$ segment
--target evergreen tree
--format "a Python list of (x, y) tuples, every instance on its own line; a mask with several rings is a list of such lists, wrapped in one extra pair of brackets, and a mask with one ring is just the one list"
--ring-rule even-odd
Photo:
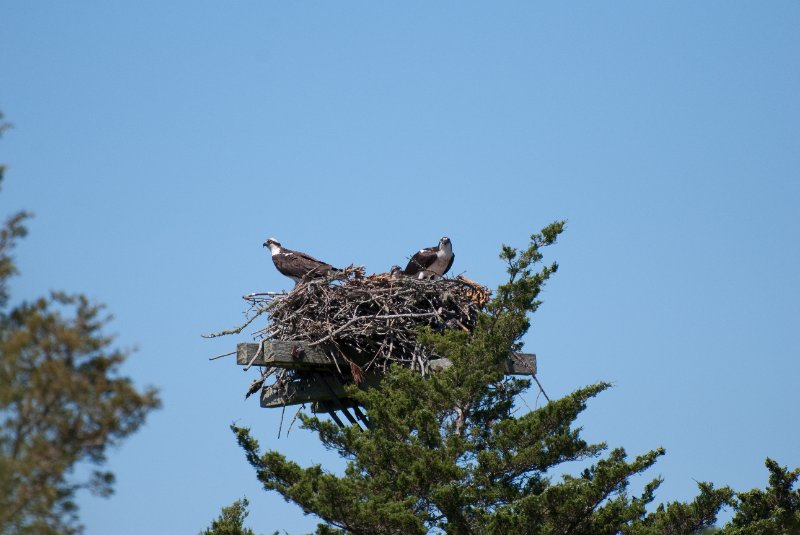
[(219, 517), (213, 521), (210, 527), (202, 531), (199, 535), (256, 535), (253, 530), (244, 526), (245, 519), (248, 515), (247, 508), (249, 501), (244, 498), (236, 501), (231, 505), (223, 508)]
[(772, 459), (767, 459), (765, 463), (769, 472), (769, 484), (765, 490), (756, 489), (746, 492), (737, 493), (735, 506), (736, 514), (723, 532), (727, 535), (793, 535), (800, 534), (800, 489), (792, 490), (800, 477), (800, 467), (790, 472), (786, 467), (782, 467)]
[[(12, 252), (19, 239), (25, 236), (27, 213), (20, 212), (10, 217), (0, 231), (0, 534), (64, 535), (81, 532), (73, 496), (83, 488), (105, 497), (112, 492), (114, 474), (100, 469), (105, 462), (107, 448), (117, 444), (140, 427), (148, 413), (161, 403), (153, 388), (138, 391), (127, 377), (118, 375), (128, 353), (112, 347), (113, 339), (103, 333), (108, 320), (101, 305), (93, 304), (84, 295), (56, 292), (33, 301), (10, 305), (9, 280), (17, 272)], [(79, 481), (70, 476), (76, 466), (85, 461), (98, 467), (87, 481)]]
[[(629, 479), (651, 467), (665, 451), (657, 449), (629, 459), (621, 447), (604, 454), (606, 444), (587, 444), (573, 424), (590, 399), (610, 386), (605, 383), (590, 385), (538, 409), (517, 416), (514, 399), (531, 385), (528, 380), (505, 378), (500, 365), (513, 351), (521, 349), (521, 339), (530, 328), (530, 315), (540, 306), (539, 292), (558, 266), (554, 263), (534, 269), (543, 260), (542, 249), (554, 243), (565, 225), (557, 221), (531, 237), (530, 245), (522, 251), (504, 245), (500, 256), (507, 264), (508, 278), (481, 315), (473, 333), (450, 331), (440, 335), (423, 329), (418, 338), (454, 363), (451, 367), (426, 379), (411, 370), (395, 367), (384, 379), (381, 388), (366, 391), (350, 388), (350, 394), (367, 409), (372, 429), (343, 428), (313, 416), (301, 415), (303, 426), (317, 432), (323, 444), (348, 460), (344, 475), (338, 476), (317, 465), (303, 468), (274, 450), (263, 454), (247, 428), (231, 427), (263, 486), (323, 519), (317, 533), (408, 534), (438, 532), (458, 534), (600, 534), (627, 533), (631, 534), (698, 533), (712, 526), (722, 505), (731, 502), (734, 493), (728, 488), (715, 489), (712, 484), (700, 483), (698, 496), (691, 504), (672, 503), (648, 513), (646, 508), (662, 480), (652, 479), (637, 496), (628, 493)], [(578, 476), (551, 476), (563, 462), (596, 460)]]

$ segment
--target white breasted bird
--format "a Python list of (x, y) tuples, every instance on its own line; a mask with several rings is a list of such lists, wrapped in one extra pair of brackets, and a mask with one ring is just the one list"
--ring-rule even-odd
[(407, 276), (414, 277), (419, 279), (434, 278), (439, 278), (449, 271), (452, 266), (455, 256), (452, 251), (452, 245), (451, 240), (447, 237), (442, 237), (439, 242), (438, 246), (426, 248), (420, 250), (412, 256), (403, 272)]
[(284, 248), (275, 238), (269, 238), (263, 244), (264, 247), (269, 247), (273, 262), (278, 271), (282, 274), (290, 278), (296, 283), (300, 282), (305, 278), (313, 278), (325, 276), (342, 270), (333, 267), (329, 264), (319, 260), (305, 253)]

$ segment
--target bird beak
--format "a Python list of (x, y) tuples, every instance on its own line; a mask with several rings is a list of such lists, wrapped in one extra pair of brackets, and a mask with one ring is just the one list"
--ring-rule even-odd
[(263, 245), (263, 247), (268, 247), (268, 242), (264, 242)]

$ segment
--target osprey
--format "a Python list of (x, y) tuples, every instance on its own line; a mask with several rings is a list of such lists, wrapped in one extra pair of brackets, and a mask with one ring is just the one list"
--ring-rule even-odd
[(390, 279), (392, 280), (396, 280), (401, 279), (404, 275), (403, 271), (401, 267), (397, 265), (393, 265), (391, 268), (390, 273)]
[(311, 278), (325, 276), (340, 270), (305, 253), (291, 250), (285, 248), (276, 240), (271, 238), (264, 242), (263, 246), (270, 249), (273, 262), (278, 271), (282, 274), (290, 278), (296, 283), (298, 283), (307, 277)]
[(403, 273), (407, 276), (415, 277), (419, 279), (442, 277), (451, 267), (454, 260), (451, 241), (448, 237), (442, 237), (439, 242), (438, 246), (422, 249), (413, 255)]

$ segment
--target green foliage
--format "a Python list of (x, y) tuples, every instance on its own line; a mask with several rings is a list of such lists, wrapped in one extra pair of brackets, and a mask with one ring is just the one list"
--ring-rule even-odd
[(0, 231), (0, 309), (4, 308), (8, 302), (9, 296), (8, 281), (12, 276), (17, 274), (17, 269), (14, 263), (11, 253), (15, 247), (17, 240), (25, 236), (27, 232), (24, 222), (30, 215), (25, 212), (19, 212), (9, 217)]
[[(11, 254), (18, 239), (23, 237), (28, 233), (23, 223), (30, 215), (25, 212), (18, 212), (9, 218), (0, 231), (0, 307), (5, 307), (9, 297), (8, 292), (7, 282), (10, 277), (16, 274), (17, 271), (12, 259)], [(10, 128), (10, 124), (3, 121), (3, 113), (0, 111), (0, 137), (6, 129)], [(2, 186), (2, 182), (5, 170), (5, 166), (0, 163), (0, 186)]]
[[(113, 339), (102, 332), (110, 318), (104, 315), (102, 306), (92, 303), (84, 296), (55, 292), (48, 296), (10, 306), (8, 279), (17, 273), (12, 253), (18, 239), (26, 235), (24, 221), (28, 215), (22, 212), (10, 217), (0, 231), (0, 534), (67, 534), (80, 532), (74, 498), (76, 491), (85, 488), (102, 497), (112, 493), (113, 473), (101, 470), (108, 447), (118, 444), (141, 426), (149, 412), (160, 405), (156, 390), (137, 391), (128, 378), (119, 375), (119, 368), (127, 356), (126, 352), (112, 348)], [(87, 481), (78, 481), (71, 477), (75, 467), (84, 461), (97, 467)]]
[[(550, 474), (562, 463), (599, 458), (606, 445), (585, 443), (574, 423), (588, 401), (610, 386), (604, 383), (588, 386), (532, 412), (516, 416), (515, 397), (529, 387), (529, 380), (505, 379), (500, 366), (530, 327), (530, 314), (540, 306), (539, 292), (558, 266), (554, 263), (533, 271), (543, 258), (541, 249), (554, 243), (565, 225), (558, 221), (532, 236), (529, 246), (521, 252), (505, 245), (500, 256), (507, 263), (508, 281), (500, 286), (472, 334), (452, 331), (442, 335), (423, 329), (418, 338), (454, 363), (450, 368), (427, 379), (407, 369), (393, 369), (379, 389), (363, 392), (353, 388), (350, 393), (367, 409), (373, 429), (365, 433), (354, 427), (342, 429), (328, 421), (301, 415), (304, 427), (318, 432), (323, 444), (349, 460), (343, 477), (326, 472), (318, 465), (304, 468), (272, 450), (261, 455), (258, 444), (246, 428), (231, 427), (262, 484), (324, 520), (317, 533), (560, 533), (616, 533), (629, 528), (631, 533), (646, 533), (646, 507), (660, 481), (649, 482), (641, 496), (628, 496), (628, 478), (649, 468), (664, 451), (658, 449), (629, 461), (623, 449), (615, 449), (577, 476), (566, 476), (554, 481)], [(712, 506), (708, 509), (699, 507), (674, 515), (701, 527), (712, 524), (727, 494), (706, 488), (702, 495)], [(659, 525), (672, 525), (666, 516)]]
[(236, 501), (231, 505), (227, 507), (223, 507), (220, 516), (212, 522), (211, 526), (202, 531), (199, 535), (256, 535), (253, 530), (244, 526), (245, 519), (248, 515), (247, 507), (250, 502), (245, 498)]
[[(533, 269), (543, 261), (542, 248), (555, 243), (565, 224), (558, 221), (532, 236), (529, 246), (521, 251), (504, 245), (500, 257), (507, 263), (508, 281), (500, 286), (471, 334), (455, 331), (438, 334), (422, 328), (418, 339), (452, 361), (452, 367), (426, 378), (404, 368), (393, 368), (383, 381), (381, 388), (365, 391), (352, 388), (348, 392), (366, 408), (372, 429), (340, 428), (332, 422), (301, 414), (303, 426), (318, 433), (323, 444), (348, 460), (344, 475), (334, 475), (319, 465), (303, 467), (275, 451), (262, 452), (247, 428), (231, 427), (263, 486), (324, 520), (316, 533), (413, 534), (435, 533), (472, 534), (622, 534), (631, 535), (694, 534), (712, 532), (719, 510), (725, 505), (737, 506), (732, 489), (700, 482), (697, 497), (689, 503), (678, 502), (649, 507), (662, 480), (656, 478), (646, 484), (640, 494), (629, 493), (630, 478), (649, 469), (665, 451), (660, 448), (629, 459), (621, 447), (606, 453), (606, 445), (585, 443), (575, 422), (589, 400), (609, 387), (605, 382), (588, 386), (535, 410), (520, 414), (514, 400), (529, 387), (530, 381), (504, 378), (501, 365), (531, 326), (530, 315), (540, 306), (539, 292), (558, 266), (554, 263)], [(771, 489), (738, 495), (740, 511), (732, 523), (796, 526), (798, 496), (789, 492), (799, 473), (780, 470), (772, 463)], [(557, 469), (575, 460), (592, 463), (578, 475), (553, 476)], [(798, 531), (762, 531), (766, 533), (794, 533)], [(729, 533), (762, 533), (755, 530)]]
[(712, 532), (710, 519), (714, 518), (722, 505), (730, 504), (734, 493), (729, 487), (715, 489), (711, 483), (698, 483), (700, 494), (690, 503), (673, 502), (666, 505), (660, 504), (654, 512), (632, 523), (630, 527), (622, 530), (623, 533), (630, 535), (676, 535)]
[(769, 484), (765, 490), (756, 489), (746, 492), (737, 493), (735, 506), (736, 514), (722, 532), (726, 535), (794, 535), (800, 533), (800, 489), (793, 490), (800, 477), (800, 468), (790, 471), (771, 459), (767, 459), (765, 464), (769, 472)]

